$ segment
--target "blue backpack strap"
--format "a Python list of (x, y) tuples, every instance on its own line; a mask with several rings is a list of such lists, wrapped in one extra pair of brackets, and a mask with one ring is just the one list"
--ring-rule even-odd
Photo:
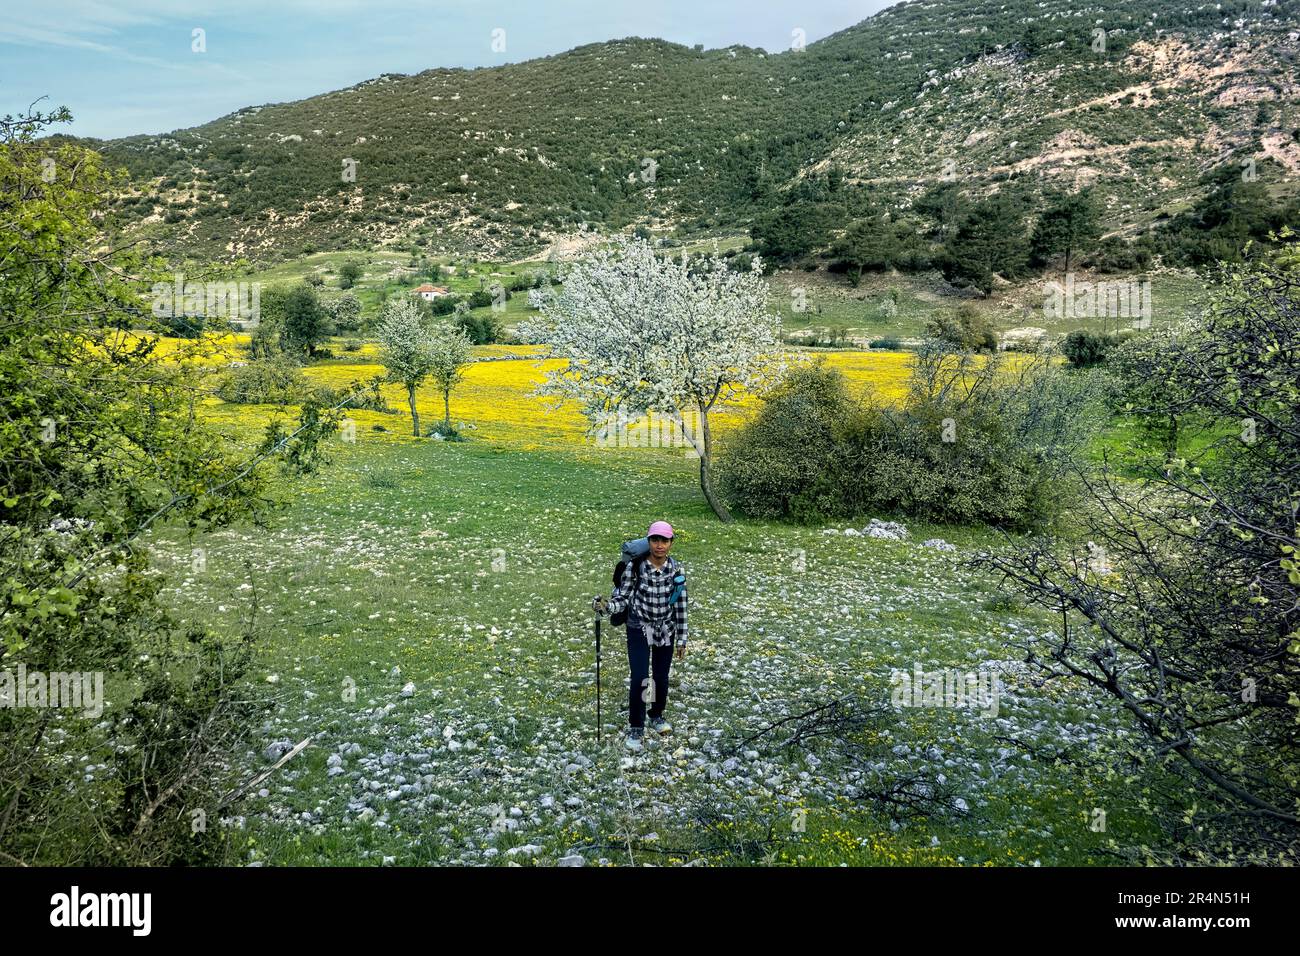
[(685, 585), (686, 581), (684, 570), (678, 562), (677, 567), (673, 580), (673, 587), (669, 594), (668, 603), (671, 606), (675, 605), (680, 596), (681, 592)]

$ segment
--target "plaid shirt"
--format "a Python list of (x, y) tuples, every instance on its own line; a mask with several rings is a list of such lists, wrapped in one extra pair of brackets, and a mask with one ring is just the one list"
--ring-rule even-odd
[(639, 589), (632, 595), (634, 561), (625, 565), (620, 585), (613, 590), (606, 609), (612, 614), (621, 611), (631, 603), (627, 626), (641, 625), (650, 646), (663, 646), (671, 644), (675, 635), (676, 643), (685, 645), (687, 641), (687, 589), (684, 583), (675, 604), (669, 605), (668, 600), (676, 573), (684, 573), (684, 569), (677, 560), (668, 555), (662, 570), (656, 569), (648, 558), (641, 562)]

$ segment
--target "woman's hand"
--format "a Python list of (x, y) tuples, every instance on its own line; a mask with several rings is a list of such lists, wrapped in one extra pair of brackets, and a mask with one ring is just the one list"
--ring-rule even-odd
[(599, 595), (593, 598), (592, 607), (594, 612), (598, 615), (602, 615), (605, 613), (607, 604), (606, 599), (602, 596)]
[(677, 643), (675, 650), (675, 656), (677, 660), (681, 660), (685, 658), (686, 654), (686, 643)]

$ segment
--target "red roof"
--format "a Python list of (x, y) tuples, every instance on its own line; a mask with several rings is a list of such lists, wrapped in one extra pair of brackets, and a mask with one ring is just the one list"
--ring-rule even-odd
[(423, 293), (432, 292), (442, 294), (448, 294), (447, 288), (434, 286), (426, 283), (421, 285), (413, 290), (416, 293)]

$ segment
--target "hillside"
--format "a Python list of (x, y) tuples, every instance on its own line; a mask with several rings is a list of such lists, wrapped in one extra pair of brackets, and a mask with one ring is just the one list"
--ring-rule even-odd
[(631, 38), (584, 46), (555, 56), (500, 67), (382, 76), (357, 86), (291, 103), (253, 106), (205, 125), (164, 135), (92, 143), (131, 172), (136, 188), (118, 206), (121, 226), (187, 255), (276, 259), (316, 250), (410, 242), (434, 254), (474, 251), (500, 258), (537, 254), (586, 223), (601, 229), (643, 224), (657, 231), (742, 230), (803, 178), (833, 168), (887, 206), (904, 208), (928, 186), (947, 180), (980, 195), (1011, 179), (1053, 189), (1094, 184), (1104, 197), (1107, 231), (1130, 234), (1187, 207), (1205, 192), (1205, 173), (1255, 159), (1251, 172), (1274, 193), (1294, 193), (1299, 162), (1296, 66), (1300, 40), (1295, 0), (1261, 6), (1243, 3), (1169, 4), (1107, 0), (1081, 7), (1059, 0), (939, 0), (901, 4), (803, 49), (771, 54), (753, 48), (693, 49), (659, 40)]

